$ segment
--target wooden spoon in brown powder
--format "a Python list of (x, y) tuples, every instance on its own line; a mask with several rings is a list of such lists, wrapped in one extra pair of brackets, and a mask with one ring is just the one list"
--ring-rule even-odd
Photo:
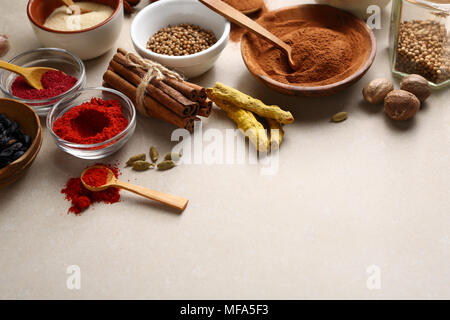
[(287, 56), (290, 67), (294, 70), (299, 69), (299, 64), (293, 59), (291, 46), (283, 41), (272, 33), (259, 24), (224, 2), (220, 0), (198, 0), (212, 10), (226, 18), (232, 22), (261, 37), (279, 49)]

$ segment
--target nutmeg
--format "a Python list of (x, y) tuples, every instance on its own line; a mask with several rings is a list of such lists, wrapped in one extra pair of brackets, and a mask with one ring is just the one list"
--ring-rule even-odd
[(427, 80), (423, 77), (419, 75), (415, 74), (411, 74), (405, 77), (404, 77), (400, 84), (400, 88), (413, 94), (423, 103), (431, 94), (431, 89)]
[(385, 97), (384, 104), (384, 108), (386, 113), (391, 119), (396, 120), (407, 120), (415, 116), (420, 107), (420, 102), (418, 98), (413, 94), (407, 91), (401, 90), (393, 90)]
[(364, 87), (363, 92), (364, 99), (368, 102), (372, 104), (382, 104), (387, 94), (393, 90), (394, 90), (394, 86), (391, 80), (383, 78), (378, 78), (380, 79), (375, 79), (370, 82)]

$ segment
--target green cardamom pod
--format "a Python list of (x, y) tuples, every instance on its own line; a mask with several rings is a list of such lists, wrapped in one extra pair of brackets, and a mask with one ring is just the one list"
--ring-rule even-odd
[(345, 121), (348, 117), (348, 113), (346, 112), (340, 112), (333, 115), (333, 116), (331, 120), (334, 122), (340, 122)]
[(157, 150), (153, 145), (152, 147), (151, 147), (149, 152), (151, 161), (155, 163), (158, 160), (159, 154)]
[(132, 166), (134, 170), (139, 171), (144, 171), (148, 169), (154, 165), (146, 161), (139, 160), (134, 162), (133, 162)]
[(176, 165), (174, 161), (170, 160), (166, 160), (161, 162), (157, 165), (158, 170), (168, 170), (172, 168)]
[(143, 152), (143, 154), (139, 154), (131, 157), (129, 159), (126, 163), (126, 166), (132, 166), (133, 163), (137, 161), (144, 161), (146, 160), (146, 156)]
[(182, 157), (182, 153), (171, 152), (165, 155), (164, 160), (172, 160), (177, 161)]

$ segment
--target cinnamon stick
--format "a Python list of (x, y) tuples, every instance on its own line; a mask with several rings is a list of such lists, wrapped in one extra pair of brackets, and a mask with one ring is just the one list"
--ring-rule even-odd
[[(194, 110), (198, 107), (198, 103), (187, 98), (182, 93), (178, 91), (174, 88), (159, 80), (153, 79), (151, 82), (152, 85), (159, 89), (163, 92), (171, 97), (186, 108), (188, 109), (187, 114), (192, 115), (194, 114)], [(121, 53), (116, 53), (113, 58), (113, 60), (119, 63), (125, 67), (131, 70), (142, 78), (146, 75), (147, 71), (143, 69), (134, 67), (129, 67), (128, 62), (125, 56)], [(138, 63), (138, 61), (134, 61), (132, 62)]]
[[(183, 81), (181, 79), (181, 81), (174, 79), (168, 78), (162, 81), (166, 82), (165, 83), (175, 89), (181, 93), (190, 100), (193, 101), (197, 101), (198, 97), (198, 93), (196, 89), (189, 86)], [(142, 63), (140, 58), (133, 53), (129, 53), (125, 50), (121, 48), (118, 48), (117, 51), (118, 54), (123, 56), (126, 61), (126, 55), (128, 54), (130, 58), (131, 61), (144, 67)]]
[(191, 115), (195, 115), (198, 110), (198, 103), (187, 98), (180, 92), (165, 83), (164, 82), (153, 79), (151, 82), (154, 86), (158, 88), (170, 96), (184, 106), (190, 110), (189, 114)]
[(199, 100), (205, 100), (207, 97), (206, 89), (205, 88), (193, 83), (187, 82), (185, 82), (187, 85), (193, 88), (197, 91), (199, 96)]
[[(205, 89), (199, 86), (191, 86), (189, 82), (185, 81), (181, 81), (171, 78), (167, 78), (162, 81), (181, 93), (191, 101), (199, 101), (200, 95), (204, 98), (200, 98), (202, 99), (206, 98), (206, 93)], [(125, 50), (121, 48), (118, 48), (117, 51), (120, 55), (123, 55), (125, 60), (127, 59), (125, 57), (128, 53), (132, 62), (142, 65), (139, 57), (132, 53), (129, 53)]]
[[(176, 114), (172, 111), (166, 108), (157, 101), (146, 95), (144, 99), (145, 103), (145, 108), (148, 116), (155, 117), (175, 125), (175, 126), (186, 129), (192, 132), (193, 130), (195, 118), (193, 117), (186, 117), (184, 118)], [(131, 99), (135, 104), (137, 103), (136, 98), (136, 87), (132, 84), (113, 71), (107, 70), (103, 76), (103, 79), (107, 85), (121, 92)]]
[[(147, 85), (147, 91), (148, 95), (162, 104), (162, 105), (171, 110), (175, 113), (183, 117), (187, 117), (191, 115), (192, 111), (193, 111), (191, 107), (186, 107), (182, 105), (171, 97), (162, 91), (151, 84)], [(142, 82), (142, 78), (140, 77), (129, 68), (125, 67), (119, 63), (112, 59), (109, 65), (113, 70), (116, 73), (131, 83), (136, 87)]]
[(205, 117), (209, 117), (212, 111), (213, 101), (208, 98), (201, 103), (200, 104), (200, 108), (198, 114), (200, 116)]
[(179, 81), (174, 79), (168, 78), (164, 79), (163, 82), (180, 92), (189, 99), (193, 101), (197, 101), (199, 97), (199, 95), (198, 91), (187, 84), (183, 81)]

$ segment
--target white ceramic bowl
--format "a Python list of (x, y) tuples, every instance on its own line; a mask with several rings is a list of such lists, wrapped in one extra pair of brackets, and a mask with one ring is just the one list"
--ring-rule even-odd
[[(181, 73), (188, 78), (196, 77), (206, 72), (212, 67), (222, 51), (225, 47), (228, 41), (230, 30), (230, 24), (227, 20), (195, 0), (162, 0), (154, 3), (146, 7), (139, 12), (134, 19), (131, 26), (131, 38), (137, 52), (142, 56), (158, 62)], [(201, 52), (195, 54), (184, 56), (170, 56), (158, 54), (146, 49), (146, 44), (150, 37), (162, 28), (171, 25), (181, 24), (186, 23), (197, 25), (206, 30), (212, 31), (215, 35), (218, 41), (211, 47)]]
[(30, 23), (38, 39), (44, 46), (62, 48), (72, 52), (83, 60), (93, 59), (103, 54), (113, 47), (120, 34), (122, 27), (124, 18), (123, 9), (123, 0), (105, 0), (109, 5), (114, 8), (114, 12), (108, 19), (97, 25), (90, 28), (77, 31), (60, 31), (47, 28), (43, 25), (47, 17), (52, 13), (54, 9), (62, 5), (61, 0), (29, 0), (27, 8), (27, 12)]

